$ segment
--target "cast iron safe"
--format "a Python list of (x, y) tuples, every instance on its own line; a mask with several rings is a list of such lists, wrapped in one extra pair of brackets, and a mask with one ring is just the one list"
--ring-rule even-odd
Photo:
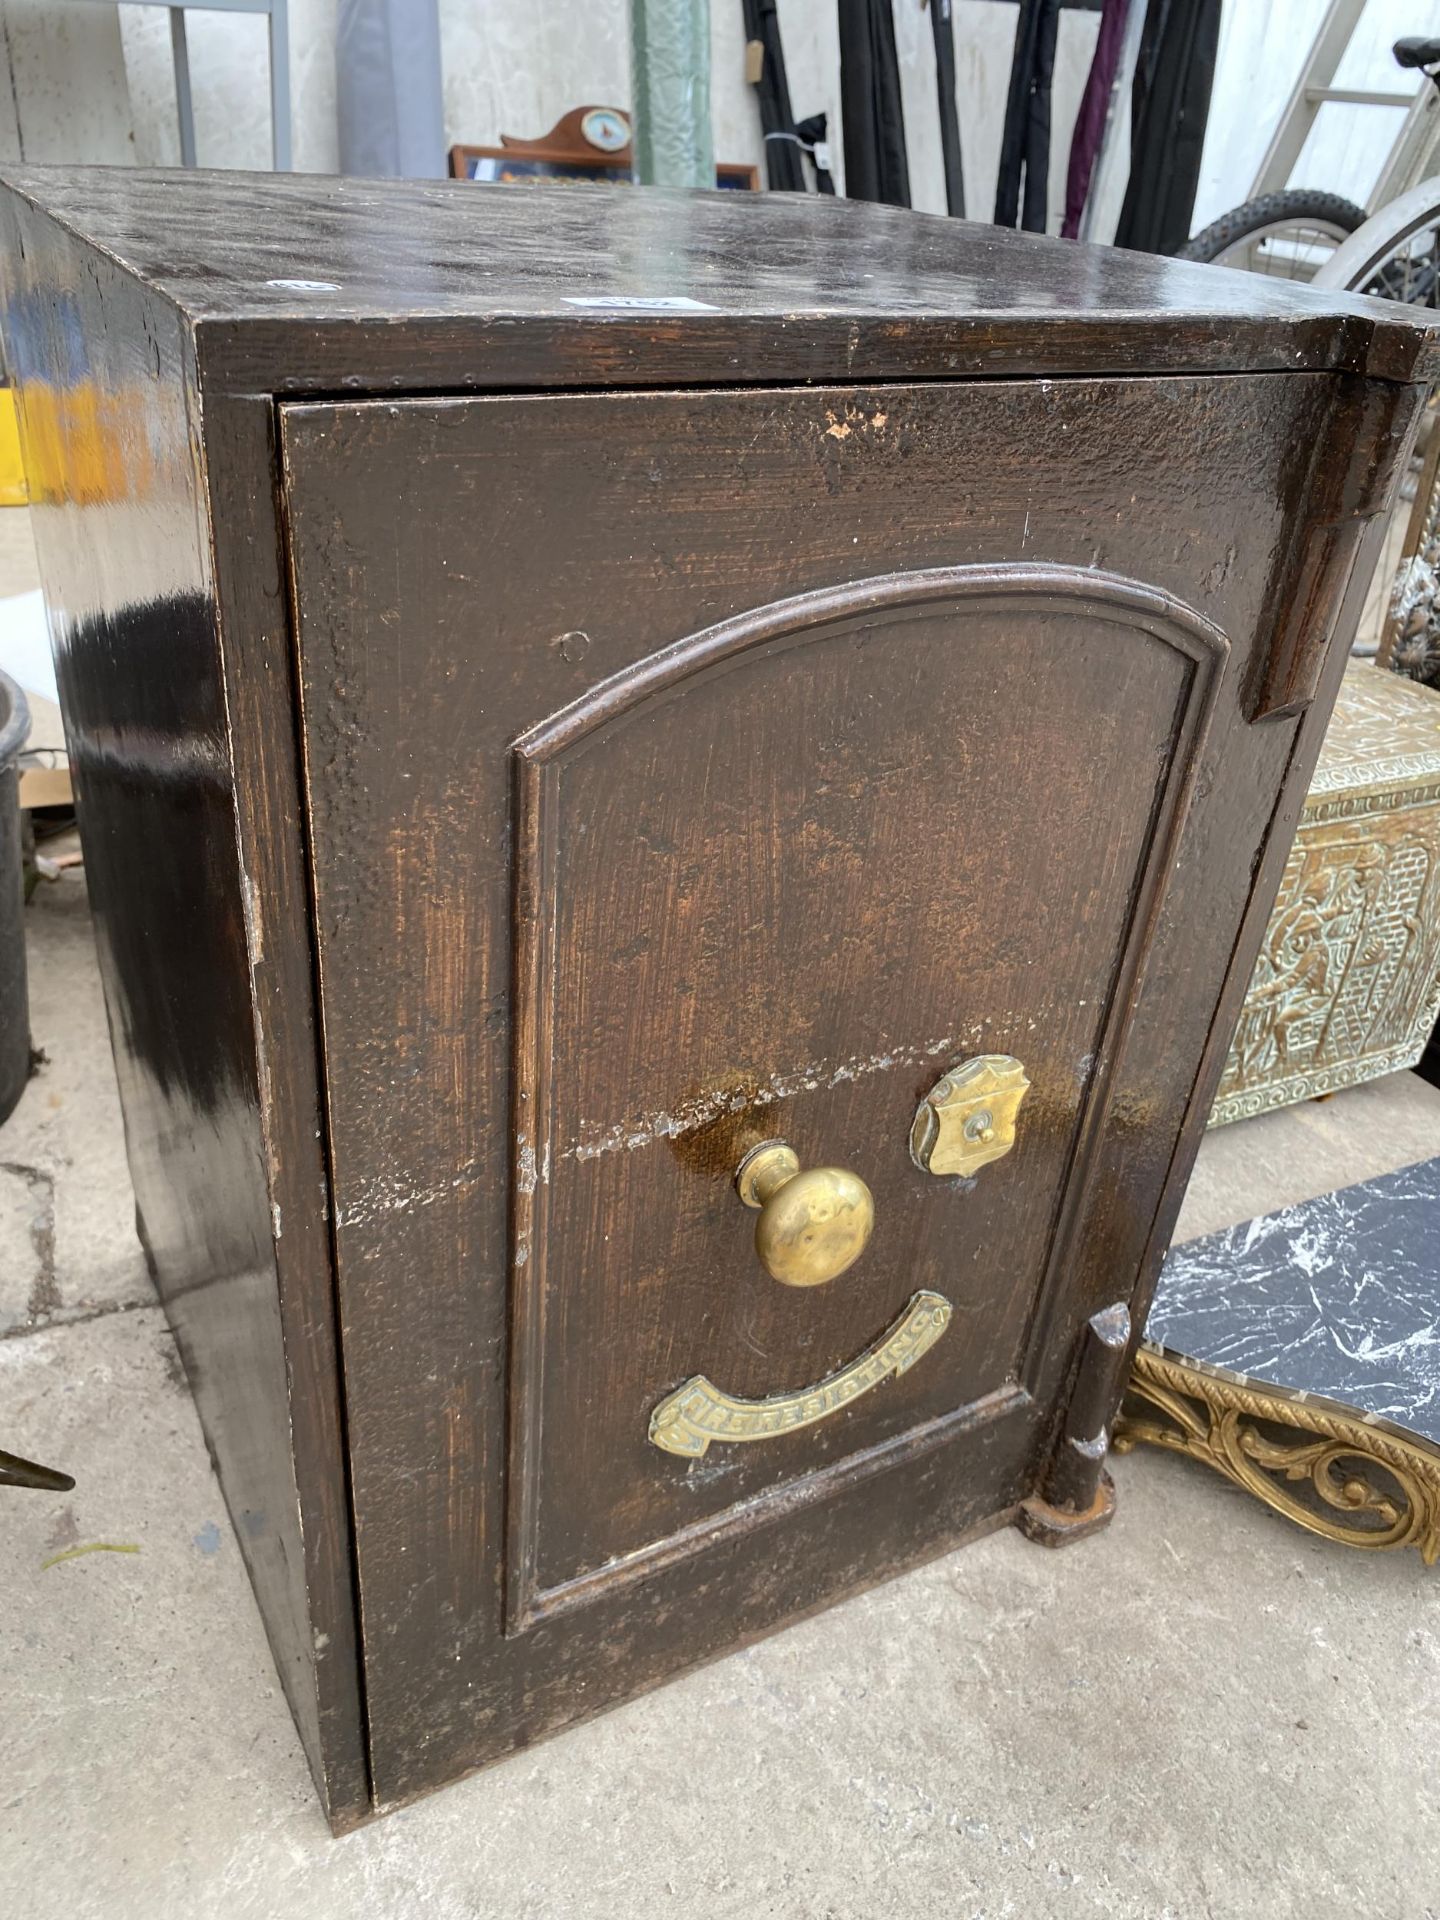
[(335, 1823), (392, 1805), (911, 1563), (1014, 1519), (1042, 1540), (1082, 1534), (1106, 1516), (1105, 1431), (1219, 1075), (1333, 698), (1366, 572), (1437, 350), (1407, 312), (1198, 267), (804, 197), (557, 191), (88, 170), (14, 173), (4, 207), (5, 320), (78, 789), (142, 1233), (178, 1335), (297, 1721)]

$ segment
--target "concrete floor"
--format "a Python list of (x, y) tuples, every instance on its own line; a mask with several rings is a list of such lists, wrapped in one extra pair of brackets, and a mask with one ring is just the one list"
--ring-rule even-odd
[[(687, 1920), (988, 1920), (1075, 1917), (1440, 1920), (1440, 1580), (1410, 1555), (1361, 1555), (1314, 1541), (1190, 1464), (1148, 1454), (1115, 1462), (1120, 1511), (1108, 1533), (1057, 1555), (1001, 1533), (338, 1842), (321, 1819), (172, 1344), (138, 1258), (81, 875), (42, 888), (31, 911), (34, 1034), (50, 1058), (0, 1137), (0, 1441), (77, 1476), (69, 1496), (0, 1490), (0, 1914), (7, 1920), (496, 1920), (676, 1914)], [(1211, 1136), (1192, 1196), (1203, 1229), (1253, 1212), (1257, 1159), (1306, 1190), (1352, 1178), (1357, 1135), (1388, 1166), (1440, 1150), (1440, 1098), (1403, 1075), (1391, 1084)], [(1352, 1145), (1323, 1164), (1293, 1128), (1340, 1130), (1353, 1110)], [(126, 1550), (53, 1558), (98, 1540)]]
[(31, 529), (29, 509), (0, 509), (0, 594), (12, 595), (30, 591), (40, 585), (39, 571)]

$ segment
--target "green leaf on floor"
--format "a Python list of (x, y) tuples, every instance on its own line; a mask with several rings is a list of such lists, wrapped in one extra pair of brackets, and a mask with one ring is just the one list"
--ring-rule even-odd
[(51, 1556), (40, 1564), (42, 1571), (62, 1562), (95, 1552), (107, 1552), (137, 1554), (142, 1550), (138, 1544), (97, 1541), (74, 1546)]

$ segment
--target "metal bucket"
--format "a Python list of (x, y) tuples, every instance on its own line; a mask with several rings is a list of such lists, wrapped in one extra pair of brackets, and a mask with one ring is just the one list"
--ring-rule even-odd
[(17, 758), (29, 732), (30, 714), (22, 690), (12, 679), (0, 672), (0, 1123), (10, 1116), (29, 1078), (31, 1055), (23, 917), (23, 881)]

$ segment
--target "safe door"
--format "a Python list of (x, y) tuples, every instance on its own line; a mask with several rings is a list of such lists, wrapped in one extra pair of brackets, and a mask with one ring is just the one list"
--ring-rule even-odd
[[(1175, 1025), (1173, 1072), (1149, 1035), (1144, 1073), (1121, 1087), (1203, 762), (1232, 681), (1226, 632), (1179, 591), (1173, 551), (1146, 573), (1155, 545), (1082, 480), (1080, 441), (1122, 427), (1162, 528), (1167, 473), (1156, 420), (1228, 384), (1233, 398), (1212, 409), (1216, 500), (1237, 550), (1274, 539), (1273, 450), (1246, 410), (1287, 405), (1280, 379), (907, 389), (525, 396), (291, 405), (282, 414), (339, 1290), (376, 1792), (398, 1798), (443, 1765), (475, 1763), (1010, 1514), (1035, 1487), (1086, 1314), (1134, 1286), (1134, 1268), (1097, 1274), (1086, 1211), (1124, 1196), (1141, 1233), (1155, 1206), (1203, 1036)], [(1234, 831), (1229, 899), (1241, 901), (1264, 816)], [(1124, 1173), (1107, 1143), (1161, 1126), (1156, 1151)], [(1223, 968), (1230, 941), (1199, 935), (1196, 965)], [(1023, 477), (993, 454), (1027, 444)]]
[[(513, 1630), (755, 1527), (760, 1512), (889, 1470), (915, 1450), (1016, 1417), (1030, 1406), (1034, 1338), (1049, 1322), (1065, 1253), (1059, 1227), (1068, 1184), (1103, 1108), (1107, 1070), (1172, 841), (1225, 645), (1204, 623), (1127, 582), (1023, 565), (892, 574), (774, 602), (663, 647), (515, 742), (514, 1052), (507, 1618)], [(939, 1082), (967, 1070), (977, 1092), (929, 1100)]]

